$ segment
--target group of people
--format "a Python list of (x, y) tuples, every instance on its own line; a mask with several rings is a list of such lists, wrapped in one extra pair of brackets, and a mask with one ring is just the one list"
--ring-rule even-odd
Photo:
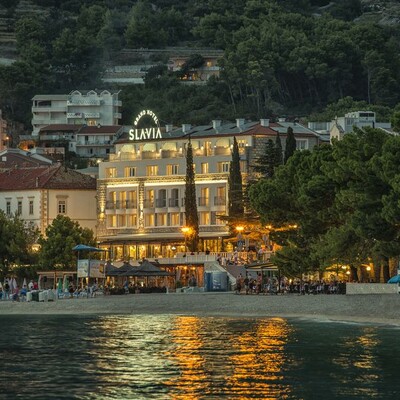
[(314, 294), (345, 294), (345, 283), (337, 280), (328, 281), (322, 280), (290, 280), (285, 277), (279, 280), (275, 277), (270, 278), (262, 276), (261, 272), (258, 272), (255, 278), (249, 273), (247, 272), (245, 276), (239, 274), (236, 280), (236, 286), (235, 293), (238, 294), (244, 293), (245, 294), (283, 294), (290, 293), (303, 295)]
[(27, 293), (33, 291), (38, 290), (38, 282), (31, 280), (28, 285), (24, 284), (20, 288), (14, 278), (6, 278), (3, 284), (0, 281), (0, 300), (7, 300), (18, 301), (22, 300), (22, 301), (26, 300)]

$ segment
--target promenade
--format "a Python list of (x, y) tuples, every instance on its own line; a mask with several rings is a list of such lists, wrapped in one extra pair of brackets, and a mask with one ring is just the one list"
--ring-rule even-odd
[(52, 302), (22, 302), (0, 301), (0, 315), (11, 314), (67, 314), (71, 315), (86, 314), (130, 314), (134, 315), (147, 314), (162, 314), (235, 317), (243, 318), (266, 317), (296, 317), (323, 320), (346, 321), (400, 325), (400, 295), (395, 294), (373, 295), (300, 295), (295, 294), (275, 295), (236, 295), (232, 293), (172, 293), (168, 294), (133, 294), (117, 296), (101, 296), (94, 298), (62, 299)]

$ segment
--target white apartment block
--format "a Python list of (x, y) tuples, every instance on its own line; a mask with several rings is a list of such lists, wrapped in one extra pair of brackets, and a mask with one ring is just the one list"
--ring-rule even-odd
[(118, 97), (119, 92), (110, 92), (106, 90), (99, 92), (92, 90), (85, 92), (76, 90), (67, 95), (37, 95), (33, 97), (32, 112), (32, 124), (33, 128), (32, 135), (37, 136), (41, 128), (48, 125), (61, 124), (84, 124), (89, 126), (102, 125), (118, 125), (121, 118), (120, 108), (122, 104)]

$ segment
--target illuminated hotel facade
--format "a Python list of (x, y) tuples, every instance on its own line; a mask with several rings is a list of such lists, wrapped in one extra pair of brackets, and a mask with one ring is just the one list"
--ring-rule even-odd
[(247, 122), (243, 118), (229, 124), (215, 119), (210, 125), (193, 127), (187, 123), (176, 129), (171, 125), (160, 127), (156, 116), (148, 109), (139, 114), (134, 125), (125, 136), (115, 143), (115, 154), (109, 154), (109, 160), (99, 164), (98, 194), (98, 225), (97, 234), (99, 245), (109, 249), (111, 258), (115, 260), (130, 259), (173, 257), (186, 251), (184, 235), (181, 228), (185, 226), (185, 201), (186, 149), (190, 138), (193, 149), (195, 172), (197, 207), (199, 218), (200, 251), (221, 252), (222, 242), (229, 234), (227, 225), (219, 216), (228, 214), (228, 181), (234, 136), (238, 142), (244, 184), (256, 160), (263, 152), (268, 139), (275, 140), (279, 130), (284, 147), (288, 125), (293, 127), (299, 150), (311, 148), (319, 143), (319, 136), (314, 132), (298, 124), (282, 122), (278, 123), (271, 123), (266, 119), (255, 122)]

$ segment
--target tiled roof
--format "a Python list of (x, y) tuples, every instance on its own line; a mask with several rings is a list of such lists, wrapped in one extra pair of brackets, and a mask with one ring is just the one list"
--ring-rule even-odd
[(8, 169), (17, 167), (26, 168), (43, 166), (47, 166), (52, 163), (50, 159), (46, 161), (45, 157), (42, 157), (41, 159), (30, 156), (32, 155), (27, 155), (10, 151), (5, 151), (1, 153), (0, 162), (0, 170)]
[(96, 179), (80, 173), (75, 170), (67, 169), (58, 163), (57, 165), (47, 167), (27, 168), (15, 169), (0, 173), (0, 190), (5, 191), (25, 190), (48, 189), (81, 190), (96, 190)]
[(39, 132), (41, 133), (46, 132), (53, 132), (66, 131), (70, 132), (73, 131), (75, 132), (81, 129), (82, 125), (68, 124), (51, 124), (45, 126), (41, 128)]
[(124, 128), (121, 126), (113, 125), (107, 126), (99, 125), (97, 126), (84, 126), (79, 130), (79, 134), (115, 134)]

